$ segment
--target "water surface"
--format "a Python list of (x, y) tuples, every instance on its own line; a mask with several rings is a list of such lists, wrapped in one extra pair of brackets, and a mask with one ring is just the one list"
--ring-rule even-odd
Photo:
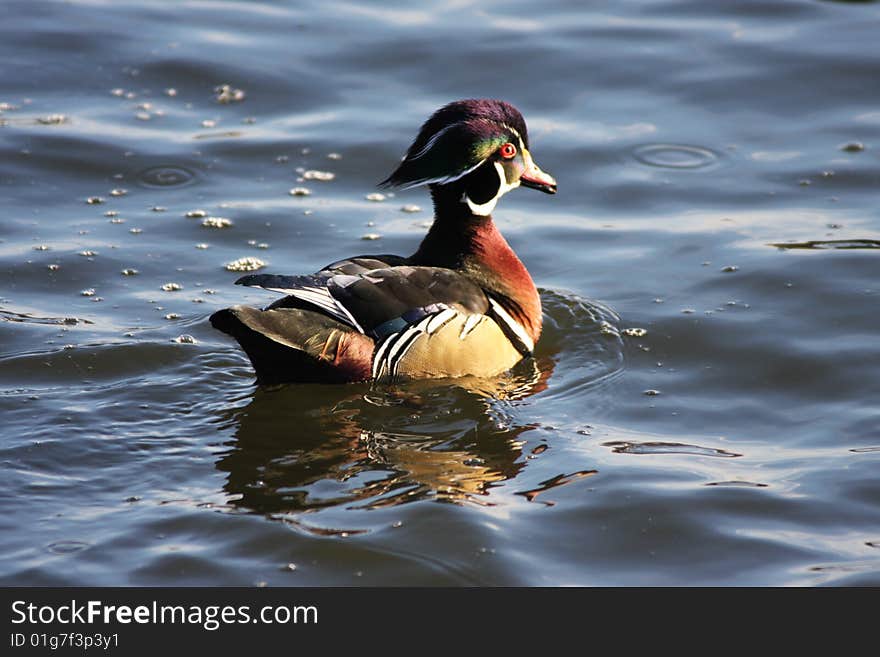
[[(0, 407), (4, 424), (0, 449), (0, 583), (36, 585), (705, 585), (880, 584), (880, 339), (880, 215), (879, 4), (796, 0), (725, 3), (661, 0), (609, 3), (441, 2), (423, 4), (180, 2), (5, 2), (0, 41), (5, 72), (0, 84)], [(424, 189), (367, 201), (430, 111), (452, 99), (478, 96), (505, 98), (525, 113), (536, 160), (560, 182), (555, 198), (518, 189), (500, 202), (495, 218), (541, 287), (546, 327), (535, 356), (498, 381), (433, 382), (380, 391), (357, 385), (256, 388), (245, 355), (206, 321), (212, 311), (236, 303), (266, 304), (271, 294), (235, 286), (225, 264), (250, 256), (278, 273), (306, 273), (347, 254), (413, 252), (432, 216)], [(202, 225), (210, 217), (230, 220), (225, 228)]]

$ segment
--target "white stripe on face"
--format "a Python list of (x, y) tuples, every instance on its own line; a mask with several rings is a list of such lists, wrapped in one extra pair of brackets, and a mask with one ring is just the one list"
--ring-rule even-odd
[(405, 190), (422, 185), (431, 184), (447, 184), (456, 181), (470, 173), (476, 169), (486, 161), (482, 160), (474, 165), (457, 174), (442, 176), (411, 181), (400, 186), (400, 189)]
[(520, 184), (519, 179), (513, 183), (507, 183), (505, 171), (503, 165), (497, 161), (493, 163), (499, 176), (499, 189), (495, 197), (482, 204), (475, 203), (468, 197), (466, 191), (462, 199), (468, 206), (474, 215), (483, 216), (488, 216), (494, 208), (497, 202), (504, 194), (513, 189), (517, 188)]
[(508, 130), (519, 139), (520, 143), (521, 147), (522, 145), (522, 139), (520, 134), (516, 129), (509, 125), (505, 123), (500, 124), (506, 129)]

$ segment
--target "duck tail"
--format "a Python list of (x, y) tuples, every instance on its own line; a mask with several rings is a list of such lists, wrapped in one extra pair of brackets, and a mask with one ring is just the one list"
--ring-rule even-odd
[(300, 308), (282, 308), (262, 310), (246, 306), (235, 306), (215, 312), (210, 318), (212, 326), (236, 339), (247, 354), (255, 368), (258, 384), (269, 384), (294, 382), (309, 383), (340, 383), (362, 381), (370, 379), (374, 343), (371, 338), (319, 312)]

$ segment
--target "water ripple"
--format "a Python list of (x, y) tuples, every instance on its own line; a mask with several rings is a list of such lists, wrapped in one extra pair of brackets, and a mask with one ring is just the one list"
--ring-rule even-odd
[(155, 188), (178, 187), (190, 184), (197, 180), (196, 174), (191, 170), (181, 166), (173, 165), (163, 165), (159, 166), (153, 166), (137, 173), (136, 177), (139, 183), (146, 187)]
[[(711, 3), (686, 0), (585, 4), (507, 2), (503, 18), (466, 3), (421, 2), (418, 12), (362, 12), (349, 3), (281, 8), (264, 3), (53, 3), (51, 13), (26, 0), (6, 0), (0, 50), (8, 62), (0, 105), (0, 180), (5, 205), (0, 227), (0, 414), (4, 421), (0, 476), (10, 494), (0, 510), (12, 530), (0, 532), (0, 583), (25, 585), (214, 584), (772, 585), (876, 582), (880, 519), (877, 320), (878, 150), (876, 7), (808, 2)], [(265, 294), (236, 288), (223, 263), (258, 256), (303, 273), (364, 250), (412, 254), (431, 214), (426, 190), (400, 190), (381, 203), (364, 201), (391, 170), (429, 112), (465, 90), (514, 101), (528, 121), (534, 156), (561, 181), (555, 198), (516, 189), (498, 206), (498, 223), (542, 289), (546, 328), (533, 356), (496, 381), (435, 382), (382, 389), (359, 385), (256, 388), (247, 355), (206, 321), (210, 311), (236, 303), (265, 304)], [(511, 40), (524, 30), (516, 91), (509, 83)], [(289, 195), (316, 171), (335, 174), (333, 182), (309, 181), (310, 196)], [(200, 223), (207, 217), (229, 218), (235, 226), (209, 233)], [(218, 104), (214, 88), (226, 84), (236, 103)]]
[(676, 144), (648, 144), (637, 147), (633, 152), (635, 159), (644, 164), (654, 167), (676, 169), (701, 169), (717, 164), (720, 159), (719, 154), (705, 147)]
[(641, 442), (619, 441), (604, 442), (602, 446), (611, 447), (615, 453), (638, 454), (682, 454), (730, 458), (743, 456), (743, 455), (725, 450), (681, 443), (667, 442)]
[(868, 239), (849, 239), (847, 240), (818, 240), (799, 242), (774, 243), (769, 245), (783, 250), (804, 249), (822, 250), (825, 249), (841, 249), (845, 250), (860, 249), (880, 249), (880, 240)]

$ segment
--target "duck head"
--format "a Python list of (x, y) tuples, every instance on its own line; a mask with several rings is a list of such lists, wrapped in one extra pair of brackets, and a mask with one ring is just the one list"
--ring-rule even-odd
[(380, 186), (406, 188), (429, 184), (435, 197), (453, 195), (456, 201), (467, 205), (474, 215), (490, 215), (501, 195), (521, 185), (552, 194), (556, 192), (556, 180), (540, 169), (531, 157), (526, 124), (519, 111), (505, 101), (486, 99), (468, 99), (451, 103), (437, 110), (424, 124), (398, 167)]

